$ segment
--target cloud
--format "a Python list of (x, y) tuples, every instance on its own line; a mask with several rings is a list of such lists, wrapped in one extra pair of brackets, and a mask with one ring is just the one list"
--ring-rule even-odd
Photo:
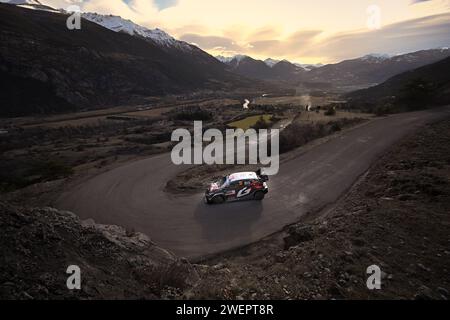
[(424, 49), (441, 47), (450, 45), (450, 13), (442, 14), (419, 18), (389, 25), (379, 30), (373, 31), (356, 32), (340, 34), (324, 39), (319, 43), (308, 48), (304, 53), (307, 56), (321, 56), (330, 60), (339, 60), (364, 55), (370, 53), (380, 53), (395, 54), (409, 52)]
[(295, 55), (296, 56), (300, 56), (304, 52), (307, 47), (311, 46), (314, 42), (316, 37), (323, 32), (319, 30), (302, 30), (289, 35), (285, 38), (279, 39), (271, 39), (259, 41), (254, 41), (250, 43), (252, 47), (249, 51), (255, 54), (262, 55), (269, 57), (286, 58), (291, 58)]
[(154, 2), (158, 8), (159, 10), (163, 10), (177, 5), (178, 4), (178, 0), (154, 0)]
[[(213, 54), (248, 54), (260, 59), (269, 57), (310, 63), (317, 62), (332, 62), (365, 54), (378, 52), (395, 53), (441, 46), (449, 46), (449, 16), (450, 0), (377, 0), (383, 10), (383, 29), (370, 31), (365, 29), (367, 20), (366, 1), (356, 0), (347, 0), (345, 4), (336, 1), (322, 0), (283, 0), (283, 6), (280, 1), (240, 0), (215, 1), (207, 0), (86, 0), (81, 2), (82, 10), (101, 13), (118, 15), (149, 28), (161, 28), (178, 38), (197, 45)], [(69, 0), (40, 0), (58, 8), (67, 6)]]
[[(311, 43), (315, 37), (322, 32), (318, 30), (308, 30), (304, 31), (298, 31), (281, 40), (277, 39), (271, 39), (255, 41), (236, 41), (232, 38), (223, 36), (205, 36), (194, 33), (183, 34), (180, 38), (182, 40), (194, 44), (205, 50), (210, 51), (214, 54), (244, 54), (269, 57), (289, 57), (291, 53), (299, 54), (305, 47)], [(259, 35), (274, 35), (272, 32), (258, 32)], [(251, 39), (252, 35), (248, 37)]]
[[(149, 0), (149, 2), (153, 2), (153, 3), (160, 11), (177, 5), (178, 4), (178, 0), (155, 0), (151, 1)], [(132, 7), (133, 6), (135, 1), (133, 0), (122, 0), (124, 3)]]
[(258, 41), (270, 39), (277, 38), (281, 36), (281, 31), (279, 27), (273, 26), (264, 26), (266, 27), (259, 28), (255, 30), (249, 35), (246, 37), (248, 42), (249, 41)]
[(411, 0), (411, 5), (413, 5), (419, 3), (431, 1), (432, 0)]
[(193, 43), (197, 44), (201, 48), (205, 50), (212, 50), (216, 48), (220, 48), (224, 51), (230, 51), (239, 52), (245, 49), (245, 47), (239, 45), (231, 39), (226, 37), (216, 36), (205, 36), (197, 34), (185, 34), (180, 37), (180, 40), (187, 41), (185, 42)]
[(295, 61), (320, 61), (328, 63), (362, 56), (371, 53), (379, 53), (396, 54), (446, 46), (450, 46), (450, 13), (446, 13), (404, 21), (388, 25), (379, 30), (366, 30), (340, 33), (324, 37), (322, 30), (300, 30), (280, 39), (268, 39), (243, 43), (235, 41), (231, 38), (219, 36), (202, 36), (198, 34), (187, 34), (181, 37), (184, 41), (193, 42), (213, 54), (248, 54), (260, 59), (269, 57), (289, 59)]

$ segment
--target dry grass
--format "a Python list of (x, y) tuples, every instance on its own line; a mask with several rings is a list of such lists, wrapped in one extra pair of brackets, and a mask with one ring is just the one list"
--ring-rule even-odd
[(245, 130), (246, 130), (254, 126), (261, 118), (262, 117), (263, 118), (265, 122), (270, 122), (272, 115), (268, 114), (264, 115), (261, 115), (251, 116), (241, 120), (234, 122), (228, 124), (229, 127), (239, 128)]
[(344, 111), (336, 111), (336, 115), (330, 116), (325, 115), (323, 110), (318, 113), (316, 112), (303, 112), (297, 117), (297, 121), (303, 122), (320, 123), (343, 119), (356, 119), (354, 118), (369, 119), (373, 117), (373, 114), (363, 113), (359, 113)]

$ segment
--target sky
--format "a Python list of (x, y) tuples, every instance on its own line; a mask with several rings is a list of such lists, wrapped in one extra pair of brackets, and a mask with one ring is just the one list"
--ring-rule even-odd
[(41, 0), (41, 2), (59, 8), (65, 8), (74, 3), (79, 5), (83, 11), (119, 15), (146, 27), (163, 29), (176, 38), (196, 45), (213, 55), (231, 56), (237, 54), (246, 54), (258, 59), (285, 59), (300, 63), (330, 63), (374, 53), (398, 54), (425, 49), (443, 47), (450, 47), (450, 0), (262, 0), (71, 0)]

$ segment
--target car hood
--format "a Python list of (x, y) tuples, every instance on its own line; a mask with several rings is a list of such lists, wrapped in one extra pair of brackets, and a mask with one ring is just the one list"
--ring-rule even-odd
[(209, 189), (210, 192), (216, 191), (220, 189), (220, 185), (219, 187), (218, 183), (211, 183)]

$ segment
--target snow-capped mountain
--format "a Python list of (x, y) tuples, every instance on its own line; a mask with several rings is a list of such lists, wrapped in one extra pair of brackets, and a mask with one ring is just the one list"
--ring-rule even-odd
[(383, 54), (373, 53), (364, 56), (360, 58), (361, 60), (365, 61), (380, 62), (380, 63), (387, 60), (393, 57), (387, 54)]
[(308, 64), (294, 63), (295, 66), (302, 68), (306, 71), (310, 71), (314, 69), (320, 68), (320, 67), (324, 66), (324, 65), (320, 63), (316, 64)]
[(244, 55), (240, 55), (232, 57), (215, 57), (228, 65), (230, 70), (238, 74), (251, 78), (266, 80), (303, 81), (314, 83), (331, 83), (339, 87), (368, 86), (380, 83), (397, 74), (423, 66), (427, 64), (433, 63), (450, 56), (450, 50), (444, 46), (443, 48), (433, 49), (391, 56), (393, 55), (375, 53), (333, 64), (324, 65), (320, 64), (310, 64), (292, 63), (286, 60), (279, 61), (271, 58), (266, 59), (265, 61), (254, 59)]
[(305, 70), (305, 71), (309, 71), (316, 68), (323, 66), (323, 64), (305, 64), (290, 62), (290, 61), (285, 59), (283, 60), (278, 60), (270, 58), (267, 59), (263, 61), (270, 67), (273, 67), (280, 62), (282, 62), (282, 61), (290, 63), (296, 66)]
[[(361, 102), (382, 105), (400, 106), (402, 110), (414, 109), (423, 107), (423, 104), (438, 105), (448, 105), (450, 102), (450, 72), (450, 56), (434, 63), (423, 66), (413, 70), (398, 74), (384, 82), (376, 86), (371, 87), (367, 89), (355, 91), (347, 95), (352, 104), (357, 104)], [(410, 97), (404, 95), (404, 88), (415, 82), (419, 84), (431, 84), (427, 89), (426, 101), (422, 101), (412, 94)]]
[(279, 63), (284, 61), (292, 64), (296, 66), (297, 67), (301, 68), (306, 71), (309, 71), (316, 68), (323, 66), (323, 64), (309, 64), (295, 63), (285, 59), (283, 60), (278, 60), (270, 58), (267, 59), (263, 61), (270, 67), (273, 67)]
[[(143, 37), (152, 41), (163, 47), (175, 47), (182, 50), (191, 50), (193, 47), (189, 44), (185, 42), (177, 40), (162, 30), (157, 28), (153, 29), (146, 28), (131, 21), (123, 18), (119, 16), (98, 14), (98, 13), (83, 12), (81, 17), (102, 26), (115, 32), (123, 32), (133, 36)], [(37, 0), (0, 0), (0, 2), (11, 4), (30, 9), (49, 11), (67, 14), (68, 12), (63, 9), (55, 9), (43, 4)]]
[(230, 62), (235, 58), (233, 57), (227, 57), (220, 55), (214, 57), (221, 62), (226, 64)]
[(248, 55), (235, 55), (231, 61), (235, 61), (238, 65), (239, 64), (244, 60), (251, 57), (247, 56)]
[(269, 78), (272, 72), (271, 68), (266, 65), (263, 61), (255, 59), (245, 55), (237, 55), (229, 59), (224, 59), (229, 62), (224, 62), (228, 67), (231, 71), (237, 74), (242, 75), (248, 78), (258, 79), (265, 80)]
[(246, 55), (240, 55), (240, 54), (238, 55), (227, 57), (220, 55), (219, 56), (215, 56), (216, 59), (223, 63), (228, 64), (232, 63), (233, 61), (233, 64), (239, 64), (243, 60), (250, 57)]
[(272, 67), (276, 64), (280, 62), (280, 60), (277, 60), (270, 58), (267, 59), (263, 61), (267, 64), (265, 65), (269, 65), (267, 66)]
[(7, 62), (7, 68), (1, 69), (2, 79), (6, 84), (1, 91), (2, 112), (10, 116), (89, 109), (115, 105), (146, 102), (148, 97), (175, 94), (193, 94), (205, 90), (218, 93), (231, 88), (253, 87), (255, 83), (230, 72), (225, 65), (197, 47), (177, 41), (162, 31), (144, 29), (116, 17), (101, 17), (97, 15), (87, 16), (108, 27), (83, 19), (81, 30), (71, 32), (66, 29), (67, 14), (45, 10), (32, 10), (16, 5), (0, 3), (0, 59)]
[(55, 10), (55, 9), (49, 6), (42, 4), (40, 1), (36, 0), (0, 0), (0, 3), (5, 3), (13, 5), (17, 5), (17, 6), (29, 9), (39, 10), (55, 12), (59, 12), (59, 10)]
[(297, 66), (286, 60), (281, 61), (269, 58), (264, 61), (252, 58), (246, 55), (235, 55), (237, 56), (229, 57), (218, 56), (215, 58), (229, 66), (229, 69), (235, 73), (250, 78), (265, 80), (277, 80), (288, 81), (297, 79), (306, 71), (302, 68)]
[[(295, 65), (297, 67), (301, 68), (305, 71), (309, 71), (313, 69), (318, 68), (323, 66), (323, 64), (306, 64), (294, 63), (289, 61), (285, 59), (283, 60), (279, 60), (271, 58), (268, 58), (263, 61), (268, 67), (273, 68), (273, 67), (281, 62), (283, 62)], [(243, 55), (236, 55), (234, 56), (229, 57), (221, 56), (216, 56), (216, 59), (226, 64), (230, 64), (233, 60), (237, 60), (235, 61), (240, 62), (245, 58), (249, 58), (249, 56)], [(259, 61), (261, 60), (256, 60)]]
[(17, 5), (22, 5), (26, 4), (33, 5), (42, 5), (42, 3), (40, 1), (36, 0), (0, 0), (0, 2), (12, 4)]
[(82, 17), (85, 19), (100, 25), (115, 32), (124, 32), (133, 36), (140, 36), (153, 41), (162, 46), (171, 47), (177, 47), (184, 50), (191, 50), (192, 46), (185, 42), (177, 40), (162, 30), (157, 28), (155, 29), (149, 29), (119, 16), (109, 15), (103, 15), (95, 13), (82, 13)]
[(393, 56), (382, 54), (370, 54), (359, 58), (343, 61), (335, 64), (331, 64), (312, 70), (308, 73), (308, 80), (312, 82), (334, 83), (336, 85), (344, 87), (357, 85), (364, 86), (369, 86), (381, 83), (395, 75), (433, 63), (446, 58), (450, 55), (450, 51), (442, 49), (430, 49), (410, 53)]

